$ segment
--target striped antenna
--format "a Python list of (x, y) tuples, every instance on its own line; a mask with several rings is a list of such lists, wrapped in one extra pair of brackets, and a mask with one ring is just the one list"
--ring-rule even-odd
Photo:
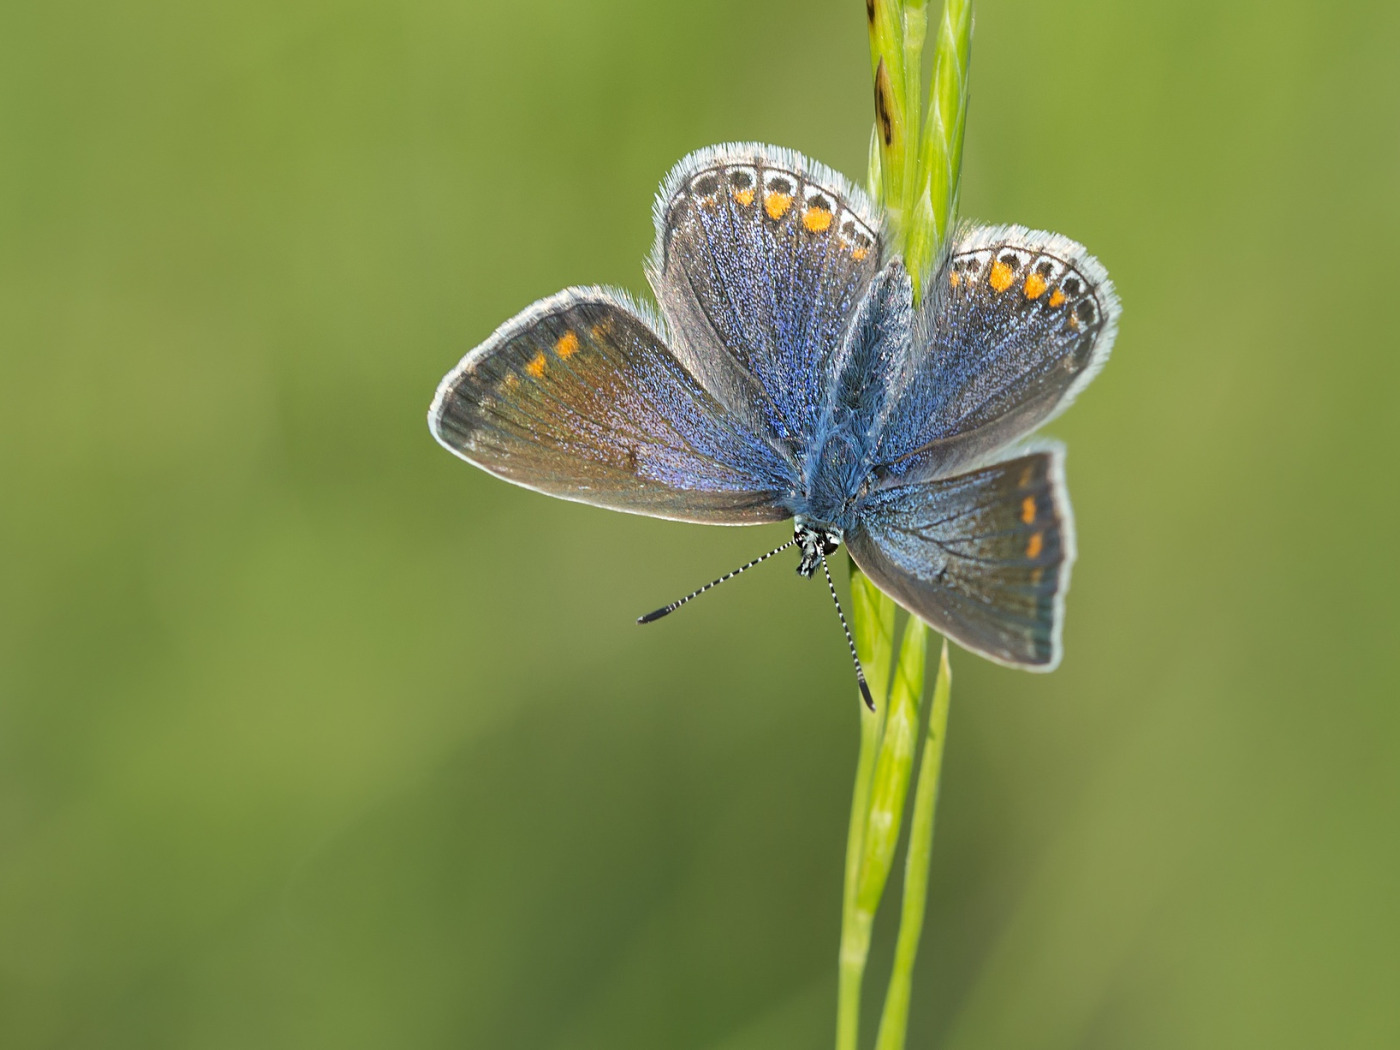
[(638, 618), (638, 624), (651, 623), (669, 614), (702, 594), (791, 547), (798, 542), (794, 537), (771, 551), (716, 579), (678, 600)]
[(847, 641), (854, 667), (859, 688), (863, 699), (870, 711), (875, 711), (875, 704), (856, 650), (852, 635), (838, 597), (828, 565), (824, 546), (819, 545), (818, 550), (821, 555), (822, 565), (831, 596)]

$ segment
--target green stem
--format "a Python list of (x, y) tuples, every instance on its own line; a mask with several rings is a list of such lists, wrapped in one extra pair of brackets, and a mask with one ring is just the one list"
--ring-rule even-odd
[[(945, 0), (938, 28), (926, 115), (919, 106), (923, 50), (927, 28), (926, 0), (867, 0), (876, 119), (869, 157), (868, 185), (871, 198), (883, 209), (889, 254), (903, 256), (919, 303), (932, 266), (955, 218), (967, 102), (973, 0)], [(914, 618), (907, 629), (890, 691), (888, 665), (894, 642), (895, 604), (852, 565), (852, 626), (877, 706), (876, 713), (862, 711), (860, 748), (848, 833), (838, 991), (837, 1050), (858, 1050), (861, 990), (874, 919), (893, 861), (917, 739), (917, 714), (926, 657), (926, 627)], [(919, 770), (895, 968), (881, 1020), (878, 1050), (902, 1050), (915, 954), (922, 925), (950, 684), (945, 642), (929, 731)]]
[(944, 639), (916, 786), (907, 857), (900, 923), (895, 952), (894, 966), (888, 987), (876, 1043), (876, 1050), (903, 1050), (912, 988), (912, 978), (925, 912), (935, 819), (951, 694), (951, 671), (948, 655), (948, 644)]
[(911, 129), (908, 117), (910, 100), (917, 105), (918, 93), (907, 95), (906, 58), (903, 9), (905, 5), (901, 0), (867, 0), (867, 6), (874, 93), (875, 127), (880, 157), (881, 179), (878, 199), (884, 206), (888, 225), (894, 230), (902, 229), (909, 157), (917, 151), (917, 123)]
[(904, 258), (913, 282), (916, 301), (920, 298), (929, 269), (947, 235), (956, 214), (960, 170), (968, 100), (968, 81), (972, 24), (972, 0), (945, 0), (935, 44), (927, 114), (924, 123)]
[[(926, 0), (903, 0), (901, 13), (904, 83), (904, 110), (908, 145), (905, 151), (902, 193), (900, 199), (900, 214), (906, 217), (906, 231), (914, 225), (915, 218), (911, 210), (914, 203), (918, 181), (919, 146), (922, 115), (918, 102), (922, 87), (922, 58), (928, 23)], [(903, 255), (907, 250), (907, 244), (900, 249)]]
[(862, 863), (856, 898), (857, 919), (868, 932), (893, 865), (918, 738), (919, 704), (923, 689), (927, 626), (911, 616), (906, 629), (888, 703), (889, 710), (872, 781), (868, 814), (862, 845)]
[[(838, 1012), (838, 1048), (854, 1050), (858, 1039), (861, 980), (867, 960), (875, 914), (892, 869), (918, 737), (919, 702), (923, 689), (924, 654), (927, 628), (919, 620), (910, 619), (887, 700), (880, 705), (888, 708), (872, 773), (865, 791), (868, 797), (859, 847), (853, 899), (849, 897), (843, 916), (843, 934)], [(861, 586), (871, 587), (867, 579)]]
[(889, 672), (894, 642), (895, 604), (852, 566), (851, 582), (853, 635), (877, 709), (872, 712), (860, 703), (861, 739), (849, 825), (843, 900), (843, 916), (838, 987), (838, 1050), (855, 1050), (857, 1043), (861, 989), (870, 938), (859, 929), (857, 899), (872, 783), (889, 703)]

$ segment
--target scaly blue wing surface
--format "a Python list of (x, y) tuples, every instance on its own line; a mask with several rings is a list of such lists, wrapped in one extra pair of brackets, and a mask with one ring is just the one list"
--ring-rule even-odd
[(791, 515), (782, 502), (796, 482), (791, 462), (721, 406), (670, 353), (657, 325), (623, 294), (602, 289), (570, 289), (535, 304), (502, 326), (443, 379), (429, 413), (429, 425), (437, 440), (455, 454), (501, 478), (555, 496), (623, 511), (698, 523), (749, 524), (782, 520)]
[(1063, 482), (1063, 453), (1057, 448), (1023, 455), (955, 477), (888, 487), (873, 493), (864, 501), (857, 527), (847, 535), (848, 548), (857, 565), (886, 593), (960, 645), (998, 662), (1031, 670), (1051, 671), (1060, 660), (1063, 604), (1075, 551), (1072, 518)]
[(1067, 406), (1108, 360), (1121, 308), (1105, 269), (1078, 244), (1060, 235), (1011, 226), (965, 228), (929, 283), (918, 318), (897, 401), (876, 457), (884, 485), (942, 477), (980, 461), (1028, 434)]
[(831, 380), (831, 361), (850, 318), (881, 262), (882, 244), (878, 214), (863, 193), (838, 174), (789, 150), (754, 144), (731, 144), (704, 149), (682, 160), (664, 182), (655, 207), (656, 241), (647, 270), (681, 362), (733, 413), (755, 430), (768, 431), (799, 458), (815, 430)]

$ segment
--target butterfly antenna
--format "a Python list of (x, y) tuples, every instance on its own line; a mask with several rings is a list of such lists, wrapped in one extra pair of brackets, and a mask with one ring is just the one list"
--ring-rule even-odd
[(671, 613), (690, 601), (722, 583), (727, 581), (756, 566), (796, 544), (798, 539), (794, 538), (740, 567), (716, 579), (687, 595), (665, 606), (638, 618), (638, 624), (651, 623)]
[(871, 712), (875, 711), (875, 704), (859, 659), (853, 638), (837, 594), (824, 551), (819, 546), (824, 574), (847, 641), (854, 667), (858, 684), (863, 700)]

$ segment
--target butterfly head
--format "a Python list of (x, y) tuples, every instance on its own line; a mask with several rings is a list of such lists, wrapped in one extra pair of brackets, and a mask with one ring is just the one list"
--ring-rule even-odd
[(802, 553), (797, 572), (806, 579), (812, 577), (826, 556), (832, 554), (839, 548), (842, 538), (841, 531), (832, 527), (810, 523), (799, 517), (794, 530), (794, 540)]

